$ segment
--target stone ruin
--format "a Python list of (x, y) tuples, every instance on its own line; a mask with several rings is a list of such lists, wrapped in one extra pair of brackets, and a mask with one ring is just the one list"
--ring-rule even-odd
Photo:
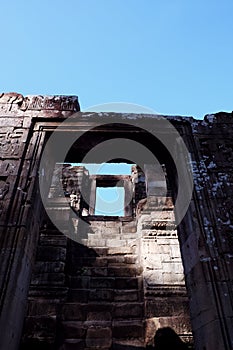
[[(46, 350), (101, 349), (137, 350), (152, 346), (157, 329), (170, 326), (191, 349), (204, 350), (233, 349), (232, 277), (233, 265), (233, 208), (231, 200), (233, 192), (233, 174), (232, 170), (233, 150), (233, 114), (223, 112), (205, 116), (202, 121), (194, 118), (150, 115), (80, 112), (77, 96), (24, 96), (14, 93), (0, 94), (0, 228), (1, 259), (0, 270), (0, 350), (42, 349)], [(92, 149), (103, 142), (117, 138), (126, 138), (140, 143), (152, 152), (160, 162), (154, 167), (146, 158), (143, 164), (137, 164), (121, 156), (113, 158), (114, 163), (128, 162), (131, 166), (131, 175), (90, 174), (85, 166), (84, 157)], [(96, 215), (95, 211), (97, 187), (107, 187), (123, 187), (125, 204), (123, 215)], [(177, 158), (181, 160), (181, 167), (184, 171), (190, 165), (194, 185), (187, 212), (177, 227), (175, 209), (180, 185), (183, 198), (187, 184), (179, 184), (176, 163)], [(175, 160), (157, 138), (141, 127), (139, 121), (143, 119), (159, 135), (170, 137), (172, 129), (161, 126), (160, 119), (165, 118), (179, 134), (174, 150)], [(60, 131), (61, 154), (64, 140), (82, 131), (81, 136), (71, 146), (64, 161), (52, 147), (46, 147), (53, 132), (64, 120), (68, 121)], [(187, 147), (189, 157), (184, 157), (179, 147), (181, 138)], [(45, 151), (49, 160), (41, 168), (41, 158)], [(104, 160), (100, 158), (91, 161), (98, 164)], [(40, 193), (42, 180), (44, 193)], [(79, 121), (74, 123), (73, 114)], [(131, 119), (133, 126), (126, 125)]]

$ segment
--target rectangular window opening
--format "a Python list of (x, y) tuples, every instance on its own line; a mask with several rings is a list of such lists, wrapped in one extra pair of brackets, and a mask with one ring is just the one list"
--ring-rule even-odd
[(103, 216), (114, 216), (119, 217), (117, 216), (123, 217), (125, 214), (125, 207), (124, 209), (125, 201), (125, 191), (124, 187), (119, 186), (115, 186), (113, 187), (96, 187), (96, 197), (95, 210), (94, 215)]

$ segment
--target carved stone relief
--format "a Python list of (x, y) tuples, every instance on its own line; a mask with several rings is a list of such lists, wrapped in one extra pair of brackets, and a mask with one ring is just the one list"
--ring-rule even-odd
[(0, 178), (0, 216), (1, 216), (4, 206), (4, 200), (6, 196), (9, 191), (10, 185), (8, 181), (7, 182), (7, 178), (1, 177)]
[(4, 159), (5, 158), (17, 158), (21, 156), (23, 149), (23, 144), (22, 146), (24, 131), (25, 133), (24, 129), (18, 128), (2, 128), (0, 131), (0, 158)]

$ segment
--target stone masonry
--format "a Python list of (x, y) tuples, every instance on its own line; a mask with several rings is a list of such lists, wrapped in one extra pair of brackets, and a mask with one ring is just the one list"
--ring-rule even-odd
[[(148, 115), (80, 112), (77, 96), (23, 96), (16, 93), (0, 94), (0, 242), (1, 246), (0, 283), (0, 350), (53, 349), (61, 350), (80, 349), (115, 349), (130, 350), (143, 349), (153, 344), (153, 338), (157, 329), (169, 326), (192, 348), (199, 350), (229, 350), (233, 348), (232, 273), (233, 241), (232, 237), (233, 217), (231, 198), (233, 187), (232, 170), (233, 146), (232, 142), (233, 126), (233, 114), (224, 112), (205, 116), (204, 120), (184, 117), (163, 116), (175, 127), (188, 149), (189, 157), (181, 160), (183, 168), (191, 164), (194, 187), (188, 211), (177, 228), (176, 223), (177, 176), (174, 161), (164, 147), (146, 131), (139, 128), (136, 121), (145, 118), (145, 122), (160, 133), (169, 137), (170, 129), (159, 129), (161, 116)], [(102, 142), (116, 137), (131, 139), (144, 145), (158, 158), (166, 179), (145, 160), (144, 164), (135, 165), (132, 159), (126, 159), (132, 166), (132, 175), (90, 175), (83, 164), (78, 166), (87, 152)], [(81, 130), (85, 132), (78, 142), (74, 142), (64, 162), (53, 156), (53, 149), (48, 149), (50, 162), (41, 171), (39, 167), (42, 153), (52, 133), (60, 124), (76, 112), (78, 117), (78, 123), (74, 125), (71, 118), (61, 134), (61, 139)], [(99, 216), (94, 213), (96, 190), (98, 186), (113, 187), (118, 185), (124, 187), (126, 202), (123, 216)], [(48, 198), (46, 208), (41, 199), (39, 181), (43, 181)], [(181, 157), (178, 138), (175, 150), (177, 159)], [(124, 122), (133, 119), (135, 127), (128, 127)], [(59, 228), (51, 220), (51, 215), (56, 218)], [(101, 163), (101, 159), (94, 159), (92, 163)], [(126, 161), (119, 157), (116, 162)], [(117, 120), (115, 124), (108, 121)]]

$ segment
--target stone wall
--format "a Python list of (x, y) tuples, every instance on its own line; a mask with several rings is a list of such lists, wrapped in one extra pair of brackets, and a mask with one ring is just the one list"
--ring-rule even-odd
[[(134, 183), (135, 205), (131, 217), (104, 217), (85, 214), (85, 218), (89, 223), (89, 228), (85, 238), (81, 238), (78, 243), (65, 238), (56, 230), (47, 227), (41, 231), (36, 261), (29, 292), (29, 303), (21, 349), (28, 349), (36, 345), (49, 348), (69, 349), (75, 346), (79, 349), (92, 349), (97, 347), (101, 349), (117, 349), (121, 346), (127, 349), (133, 346), (141, 349), (148, 345), (152, 345), (155, 332), (160, 327), (171, 326), (187, 343), (192, 343), (192, 339), (187, 295), (177, 233), (174, 222), (172, 199), (168, 197), (161, 208), (162, 198), (156, 197), (154, 211), (149, 210), (147, 203), (138, 211), (139, 200), (146, 196), (145, 187), (151, 192), (150, 185), (145, 186), (145, 177), (140, 170), (137, 178), (134, 171), (132, 176), (127, 180)], [(70, 202), (74, 211), (80, 216), (69, 217), (73, 226), (73, 239), (80, 234), (79, 225), (82, 215), (82, 198), (77, 206), (73, 206), (72, 195), (74, 187), (80, 197), (82, 184), (86, 182), (81, 174), (88, 174), (84, 167), (64, 165), (62, 185), (66, 194), (70, 194)], [(52, 180), (51, 190), (53, 205), (51, 210), (61, 210), (61, 198), (54, 190), (56, 175)], [(101, 176), (106, 182), (108, 177), (112, 180), (113, 176)], [(58, 164), (55, 169), (56, 174), (56, 169), (63, 166)], [(67, 187), (72, 182), (73, 186)]]
[(0, 344), (0, 349), (17, 349), (20, 339), (26, 307), (28, 290), (31, 276), (31, 271), (34, 261), (40, 226), (41, 206), (40, 196), (38, 190), (38, 168), (41, 150), (44, 140), (39, 130), (33, 130), (35, 118), (64, 118), (79, 110), (78, 99), (73, 97), (53, 97), (35, 96), (27, 97), (14, 93), (0, 95), (0, 182), (0, 239), (1, 253), (0, 276), (0, 327), (1, 331)]
[[(0, 237), (1, 253), (0, 276), (0, 349), (19, 350), (20, 338), (23, 347), (63, 349), (99, 348), (108, 349), (112, 346), (124, 349), (136, 349), (150, 344), (157, 328), (169, 325), (186, 340), (190, 340), (189, 312), (194, 339), (195, 349), (232, 349), (232, 264), (233, 250), (232, 239), (232, 216), (231, 195), (233, 190), (232, 171), (233, 146), (232, 142), (233, 126), (233, 116), (230, 112), (207, 115), (202, 121), (191, 118), (165, 116), (179, 132), (189, 151), (189, 159), (183, 159), (183, 166), (191, 163), (194, 182), (194, 189), (189, 209), (176, 231), (174, 224), (173, 204), (176, 200), (176, 178), (169, 155), (152, 142), (146, 132), (123, 126), (123, 122), (133, 119), (135, 123), (143, 117), (139, 115), (105, 114), (106, 119), (116, 117), (122, 125), (105, 127), (87, 135), (87, 139), (73, 147), (70, 158), (77, 154), (82, 155), (101, 140), (117, 135), (131, 138), (150, 148), (166, 166), (168, 187), (167, 199), (163, 204), (162, 216), (158, 217), (159, 196), (163, 197), (163, 178), (154, 183), (148, 163), (139, 172), (142, 179), (135, 186), (131, 220), (102, 220), (92, 219), (90, 227), (78, 243), (73, 240), (81, 230), (84, 211), (70, 209), (68, 196), (58, 200), (52, 193), (48, 213), (54, 212), (64, 225), (62, 233), (51, 224), (44, 211), (38, 187), (40, 157), (44, 146), (50, 134), (63, 120), (77, 112), (79, 120), (78, 127), (84, 130), (103, 122), (103, 115), (96, 113), (80, 113), (77, 97), (53, 96), (23, 96), (17, 93), (0, 94), (0, 173)], [(52, 160), (43, 175), (45, 187), (49, 189), (56, 160)], [(148, 115), (144, 119), (151, 128), (159, 128), (160, 116)], [(66, 133), (74, 133), (74, 126), (70, 120), (70, 125), (66, 126)], [(89, 210), (87, 203), (83, 202), (80, 208)], [(169, 129), (160, 132), (169, 136)], [(180, 157), (178, 144), (175, 156)], [(88, 192), (88, 180), (84, 186)], [(23, 336), (22, 329), (25, 318)]]

